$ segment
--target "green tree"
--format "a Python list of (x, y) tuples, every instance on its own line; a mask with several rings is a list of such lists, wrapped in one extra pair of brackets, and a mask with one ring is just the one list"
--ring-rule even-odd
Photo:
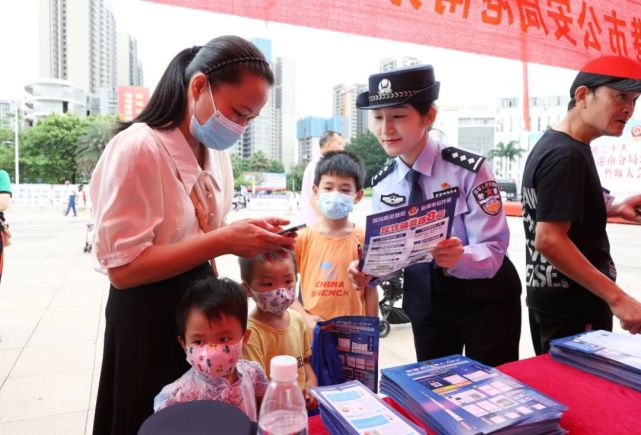
[(519, 147), (519, 142), (516, 140), (511, 140), (506, 144), (502, 142), (497, 143), (495, 147), (488, 154), (488, 158), (492, 159), (496, 157), (500, 159), (502, 163), (502, 167), (504, 171), (503, 176), (507, 176), (507, 168), (509, 163), (512, 162), (525, 151)]
[(84, 128), (76, 146), (75, 159), (77, 167), (78, 178), (83, 181), (88, 181), (94, 168), (98, 161), (105, 147), (111, 138), (114, 125), (116, 121), (115, 117), (95, 115), (91, 117), (87, 120)]
[[(15, 134), (13, 129), (13, 123), (9, 124), (6, 124), (11, 126), (11, 128), (0, 128), (0, 169), (3, 169), (7, 171), (12, 182), (15, 182)], [(19, 130), (19, 144), (21, 144), (24, 136), (24, 130)], [(13, 119), (13, 114), (9, 114), (12, 121)]]
[(266, 169), (266, 172), (277, 173), (284, 173), (285, 171), (284, 166), (282, 162), (277, 160), (269, 160), (268, 165)]
[(14, 135), (14, 131), (9, 128), (2, 127), (1, 129), (0, 127), (0, 145), (4, 145), (8, 142), (14, 143), (15, 138)]
[[(15, 182), (15, 151), (13, 136), (11, 141), (4, 139), (0, 140), (0, 169), (3, 169), (7, 171), (12, 182)], [(2, 137), (2, 130), (0, 130), (0, 137)], [(13, 132), (10, 133), (13, 135)]]
[(262, 151), (258, 151), (253, 153), (248, 160), (249, 170), (253, 172), (265, 172), (269, 166), (269, 161), (265, 155)]
[(388, 158), (379, 142), (373, 133), (369, 131), (357, 136), (347, 145), (346, 150), (360, 157), (364, 164), (366, 169), (366, 174), (365, 187), (369, 187), (371, 184), (371, 178), (386, 162)]
[(304, 164), (298, 164), (296, 165), (292, 165), (286, 175), (287, 181), (287, 188), (297, 192), (301, 190), (304, 172), (306, 165)]
[(53, 114), (44, 118), (33, 127), (25, 132), (20, 148), (20, 163), (21, 181), (28, 182), (60, 183), (65, 180), (70, 180), (75, 183), (77, 178), (76, 147), (84, 129), (85, 121), (73, 114)]
[(235, 177), (234, 182), (234, 186), (235, 190), (240, 190), (241, 186), (251, 187), (253, 183), (253, 179), (250, 179), (241, 174), (239, 177)]
[(234, 178), (237, 179), (243, 176), (244, 173), (250, 171), (249, 163), (248, 159), (246, 159), (237, 155), (232, 155), (231, 158), (232, 169)]

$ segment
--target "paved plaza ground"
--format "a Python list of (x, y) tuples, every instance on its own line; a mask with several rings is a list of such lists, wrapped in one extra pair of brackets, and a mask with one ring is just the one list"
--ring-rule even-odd
[[(0, 434), (52, 434), (79, 435), (91, 433), (97, 386), (99, 377), (104, 326), (104, 310), (108, 287), (107, 278), (93, 270), (93, 258), (83, 252), (88, 218), (81, 213), (78, 217), (63, 217), (61, 210), (28, 208), (13, 206), (7, 214), (14, 234), (13, 245), (7, 248), (0, 292)], [(613, 254), (619, 270), (619, 282), (626, 291), (641, 299), (641, 226), (610, 224), (609, 231)], [(381, 339), (380, 366), (386, 367), (415, 361), (410, 325), (394, 325), (389, 337)], [(520, 218), (508, 218), (512, 234), (509, 253), (523, 279), (524, 263), (524, 236)], [(235, 258), (226, 255), (216, 262), (222, 274), (238, 280), (239, 276)], [(520, 354), (522, 358), (534, 356), (524, 309)], [(370, 205), (364, 200), (353, 214), (355, 221), (362, 224)], [(261, 215), (256, 212), (242, 211), (230, 213), (229, 220)]]

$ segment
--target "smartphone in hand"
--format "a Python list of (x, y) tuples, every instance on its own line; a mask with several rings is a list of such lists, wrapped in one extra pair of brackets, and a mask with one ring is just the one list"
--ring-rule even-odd
[(306, 224), (302, 224), (294, 226), (282, 230), (276, 234), (285, 236), (289, 236), (294, 234), (298, 231), (302, 229), (306, 228)]

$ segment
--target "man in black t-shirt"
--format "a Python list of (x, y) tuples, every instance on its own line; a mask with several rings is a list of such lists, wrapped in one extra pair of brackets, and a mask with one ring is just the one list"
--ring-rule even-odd
[[(600, 136), (620, 136), (627, 122), (633, 114), (636, 101), (641, 93), (641, 64), (623, 57), (602, 57), (588, 63), (576, 77), (570, 90), (571, 99), (566, 116), (554, 128), (547, 131), (537, 143), (528, 157), (523, 175), (522, 194), (523, 219), (526, 236), (526, 280), (530, 327), (535, 350), (538, 355), (548, 351), (550, 340), (579, 333), (591, 329), (612, 330), (612, 313), (621, 321), (621, 327), (633, 333), (641, 333), (641, 304), (615, 284), (616, 269), (612, 260), (606, 229), (607, 216), (618, 216), (641, 223), (641, 193), (614, 203), (608, 191), (602, 188), (589, 143)], [(602, 74), (616, 70), (617, 76)]]

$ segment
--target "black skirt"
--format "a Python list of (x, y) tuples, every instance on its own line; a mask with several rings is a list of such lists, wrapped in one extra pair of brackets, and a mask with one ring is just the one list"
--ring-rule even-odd
[(153, 399), (164, 386), (174, 381), (189, 369), (184, 352), (178, 343), (175, 319), (176, 309), (185, 290), (196, 280), (212, 276), (210, 263), (204, 263), (193, 269), (168, 280), (122, 290), (118, 290), (111, 285), (106, 310), (106, 323), (103, 359), (96, 406), (93, 431), (94, 435), (135, 435), (145, 419), (153, 413)]

